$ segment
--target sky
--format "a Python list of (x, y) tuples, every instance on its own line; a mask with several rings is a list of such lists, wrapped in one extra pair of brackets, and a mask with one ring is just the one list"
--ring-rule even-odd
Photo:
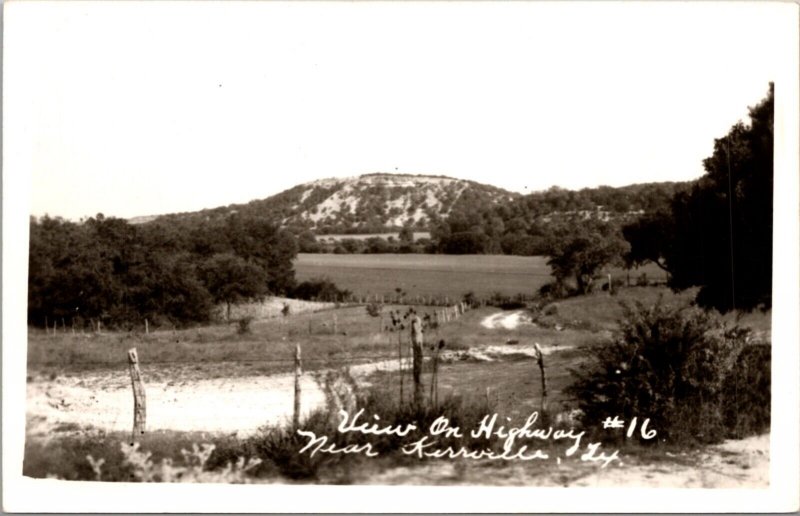
[(260, 199), (307, 181), (377, 172), (448, 175), (524, 193), (556, 186), (567, 188), (695, 179), (703, 174), (702, 161), (735, 121), (747, 119), (747, 107), (757, 103), (781, 74), (784, 14), (774, 3), (611, 3), (301, 2), (297, 3), (135, 2), (11, 2), (5, 13), (6, 151), (16, 152), (5, 171), (30, 174), (30, 213), (77, 219), (101, 212), (108, 216), (127, 217), (196, 210)]

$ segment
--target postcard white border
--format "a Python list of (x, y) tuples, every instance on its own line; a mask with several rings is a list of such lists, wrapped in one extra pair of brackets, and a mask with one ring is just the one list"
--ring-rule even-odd
[[(26, 303), (28, 228), (31, 167), (30, 129), (18, 114), (21, 103), (30, 101), (23, 86), (4, 74), (3, 239), (3, 510), (19, 512), (379, 512), (681, 512), (748, 512), (797, 511), (800, 500), (798, 465), (800, 461), (800, 400), (798, 315), (800, 311), (799, 241), (798, 144), (800, 140), (798, 92), (800, 61), (798, 57), (798, 5), (791, 3), (763, 3), (765, 9), (784, 9), (786, 24), (773, 30), (784, 32), (786, 44), (785, 67), (775, 81), (775, 226), (773, 336), (773, 422), (771, 436), (771, 483), (769, 489), (649, 489), (627, 488), (603, 489), (581, 488), (422, 487), (388, 486), (373, 487), (264, 485), (246, 486), (227, 485), (117, 484), (28, 479), (21, 476), (24, 430), (26, 370)], [(15, 27), (6, 10), (4, 44), (6, 68), (25, 58), (23, 52), (15, 48)]]

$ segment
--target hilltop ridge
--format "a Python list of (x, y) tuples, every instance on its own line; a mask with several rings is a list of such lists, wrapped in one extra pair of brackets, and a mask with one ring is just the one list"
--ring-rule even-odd
[[(519, 198), (520, 194), (476, 182), (439, 175), (422, 174), (418, 175), (376, 172), (350, 177), (321, 179), (301, 184), (267, 198), (249, 202), (184, 214), (175, 214), (164, 217), (199, 217), (213, 218), (233, 213), (242, 213), (266, 217), (297, 231), (308, 230), (318, 233), (368, 233), (399, 229), (406, 226), (422, 231), (429, 230), (433, 224), (444, 219), (463, 202), (478, 202), (482, 205), (493, 205), (507, 203)], [(130, 220), (134, 223), (145, 223), (160, 217), (147, 216)]]

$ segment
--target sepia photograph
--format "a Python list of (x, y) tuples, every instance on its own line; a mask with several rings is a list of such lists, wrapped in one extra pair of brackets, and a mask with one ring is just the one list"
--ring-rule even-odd
[(3, 502), (5, 510), (74, 512), (418, 512), (777, 511), (798, 509), (798, 295), (798, 7), (792, 3), (552, 2), (106, 2), (17, 0), (5, 3), (3, 62)]

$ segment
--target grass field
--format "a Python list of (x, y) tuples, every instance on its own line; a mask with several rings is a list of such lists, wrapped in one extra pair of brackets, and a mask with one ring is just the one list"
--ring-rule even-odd
[[(490, 296), (497, 292), (510, 297), (519, 294), (534, 295), (540, 287), (553, 279), (545, 257), (530, 257), (499, 255), (446, 255), (400, 254), (359, 255), (305, 254), (300, 253), (295, 263), (296, 274), (299, 281), (327, 276), (341, 288), (347, 289), (358, 295), (392, 295), (398, 287), (410, 296), (446, 296), (456, 299), (471, 291), (478, 297)], [(630, 272), (631, 281), (644, 272), (652, 279), (663, 279), (663, 272), (653, 264)], [(609, 270), (615, 277), (624, 278), (628, 272), (615, 268)]]

